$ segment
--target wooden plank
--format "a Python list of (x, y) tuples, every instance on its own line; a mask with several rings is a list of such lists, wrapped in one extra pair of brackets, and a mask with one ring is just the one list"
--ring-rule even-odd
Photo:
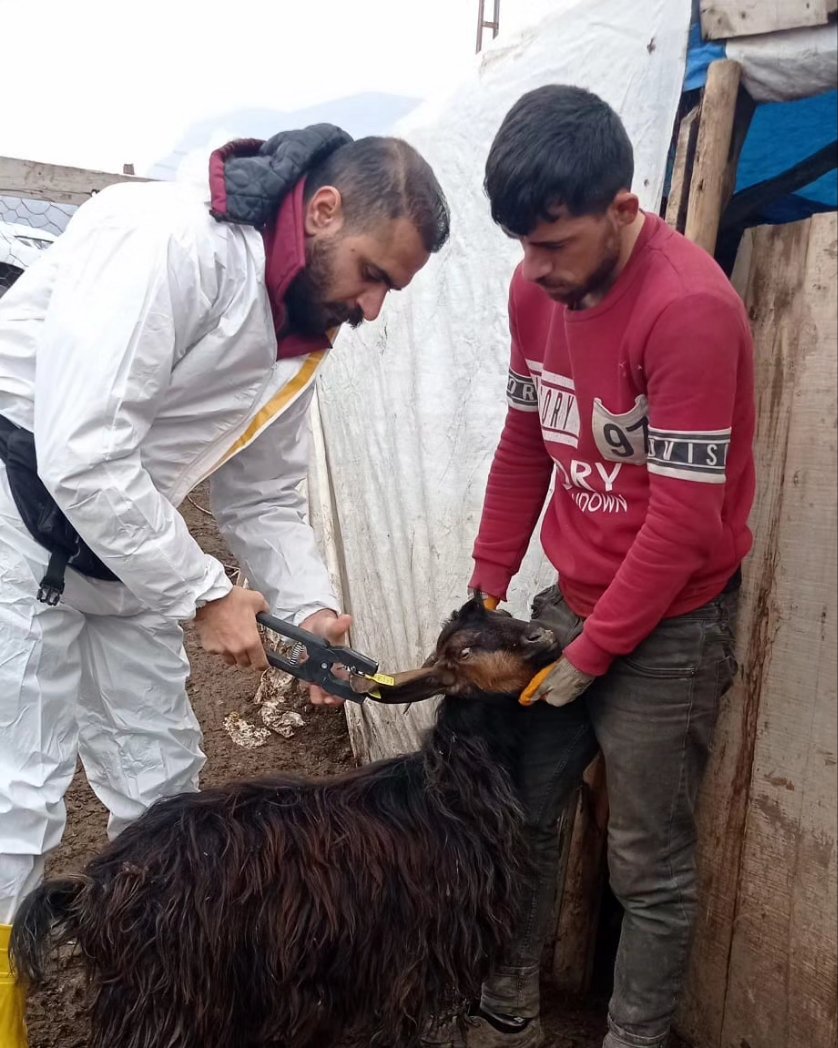
[[(806, 223), (746, 232), (733, 277), (753, 316), (757, 356), (758, 433), (755, 446), (758, 480), (757, 500), (752, 519), (754, 550), (746, 562), (738, 636), (741, 669), (734, 689), (723, 704), (699, 816), (700, 907), (689, 975), (677, 1027), (696, 1048), (785, 1048), (834, 1044), (812, 1038), (813, 1031), (830, 1033), (835, 1020), (835, 801), (834, 784), (835, 544), (812, 546), (811, 537), (835, 532), (835, 498), (824, 478), (834, 476), (835, 215), (818, 217), (814, 222), (832, 224), (831, 238), (819, 232), (819, 258), (832, 265), (832, 272), (812, 263)], [(792, 775), (779, 772), (790, 759), (801, 769), (801, 741), (794, 757), (787, 744), (807, 734), (821, 733), (809, 754), (826, 751), (803, 792), (816, 803), (797, 812), (799, 832), (787, 810), (782, 856), (765, 849), (779, 833), (759, 807), (776, 803), (778, 792), (787, 809), (802, 791)], [(793, 886), (782, 880), (815, 838), (804, 826), (806, 817), (817, 819), (820, 863), (794, 878), (801, 887), (791, 903), (786, 901)], [(786, 958), (782, 927), (782, 912), (796, 914), (796, 928), (809, 928), (805, 951)], [(821, 680), (831, 680), (831, 697), (805, 687), (808, 667), (822, 667)], [(773, 915), (771, 944), (759, 939), (769, 910)], [(796, 1041), (789, 1025), (778, 1022), (778, 1009), (796, 1017)], [(807, 317), (812, 309), (820, 310), (819, 335)], [(823, 983), (811, 977), (810, 963), (821, 967)], [(751, 903), (755, 885), (770, 886), (771, 897), (761, 888)], [(748, 940), (737, 931), (745, 916)], [(762, 1012), (772, 1017), (768, 1026), (760, 1022)], [(784, 778), (796, 787), (787, 792)]]
[(830, 12), (835, 10), (835, 0), (701, 0), (700, 8), (702, 32), (705, 39), (727, 39), (802, 27), (822, 25), (826, 23)]
[(838, 892), (836, 869), (836, 700), (838, 599), (836, 469), (836, 339), (838, 335), (835, 260), (838, 255), (838, 220), (833, 212), (790, 226), (759, 229), (754, 237), (754, 258), (747, 298), (761, 350), (760, 434), (769, 468), (762, 479), (764, 501), (776, 508), (770, 525), (775, 571), (767, 614), (771, 624), (767, 668), (761, 691), (750, 795), (730, 963), (722, 1045), (747, 1044), (768, 1048), (827, 1048), (836, 1044), (836, 899)]
[(683, 233), (686, 221), (687, 207), (698, 133), (700, 106), (696, 106), (683, 118), (679, 127), (674, 163), (665, 217), (667, 224), (678, 231)]
[(738, 63), (726, 59), (711, 63), (701, 104), (701, 113), (692, 174), (690, 179), (688, 207), (683, 234), (712, 254), (715, 248), (722, 211), (732, 188), (730, 174), (731, 148), (741, 75), (741, 68)]
[(595, 956), (600, 909), (606, 878), (605, 856), (608, 814), (608, 805), (605, 766), (600, 753), (586, 771), (579, 795), (571, 833), (560, 901), (553, 965), (553, 978), (558, 990), (574, 993), (584, 993), (589, 988)]
[(151, 181), (138, 176), (89, 170), (0, 156), (0, 194), (50, 201), (54, 203), (81, 204), (95, 193), (114, 183), (129, 181), (136, 182)]
[[(755, 726), (771, 628), (765, 612), (769, 602), (774, 569), (773, 551), (768, 538), (771, 530), (762, 525), (771, 507), (766, 507), (760, 490), (752, 523), (755, 530), (753, 551), (744, 566), (737, 638), (737, 656), (740, 666), (735, 685), (722, 701), (712, 751), (698, 811), (698, 893), (699, 905), (689, 971), (675, 1027), (694, 1048), (717, 1048), (721, 1044), (729, 956), (736, 905), (744, 828), (747, 812), (755, 738)], [(739, 258), (749, 255), (748, 234)]]

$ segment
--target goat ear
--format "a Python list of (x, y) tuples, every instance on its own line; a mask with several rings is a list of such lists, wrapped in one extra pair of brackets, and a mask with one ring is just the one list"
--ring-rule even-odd
[(444, 626), (448, 626), (462, 621), (468, 619), (481, 619), (486, 617), (487, 612), (484, 601), (486, 596), (480, 591), (476, 590), (466, 603), (453, 611)]
[(378, 685), (379, 701), (390, 704), (403, 704), (424, 700), (440, 694), (454, 683), (452, 675), (440, 670), (436, 663), (429, 660), (423, 667), (394, 675), (395, 685)]
[(484, 603), (484, 596), (478, 590), (466, 603), (452, 613), (447, 625), (452, 625), (454, 624), (463, 625), (471, 623), (479, 623), (486, 620), (488, 613)]

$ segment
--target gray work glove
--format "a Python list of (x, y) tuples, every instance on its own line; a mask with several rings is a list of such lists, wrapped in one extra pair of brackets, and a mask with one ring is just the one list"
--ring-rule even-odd
[(561, 659), (547, 667), (534, 677), (519, 699), (519, 704), (528, 705), (541, 700), (558, 707), (566, 705), (578, 698), (591, 684), (596, 678), (580, 671), (565, 658)]

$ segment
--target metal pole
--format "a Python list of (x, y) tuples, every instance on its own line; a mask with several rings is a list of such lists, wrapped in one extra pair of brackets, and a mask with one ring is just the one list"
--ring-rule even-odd
[(483, 33), (484, 29), (492, 28), (493, 38), (497, 37), (499, 30), (499, 22), (500, 0), (493, 0), (493, 17), (492, 21), (486, 21), (485, 16), (485, 0), (478, 0), (478, 19), (476, 49), (476, 53), (480, 52), (482, 48)]

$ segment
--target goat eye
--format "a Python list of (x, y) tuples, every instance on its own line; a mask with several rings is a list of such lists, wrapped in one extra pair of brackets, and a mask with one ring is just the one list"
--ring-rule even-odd
[(461, 660), (465, 660), (469, 658), (471, 654), (471, 649), (472, 648), (468, 647), (461, 650), (459, 657)]

